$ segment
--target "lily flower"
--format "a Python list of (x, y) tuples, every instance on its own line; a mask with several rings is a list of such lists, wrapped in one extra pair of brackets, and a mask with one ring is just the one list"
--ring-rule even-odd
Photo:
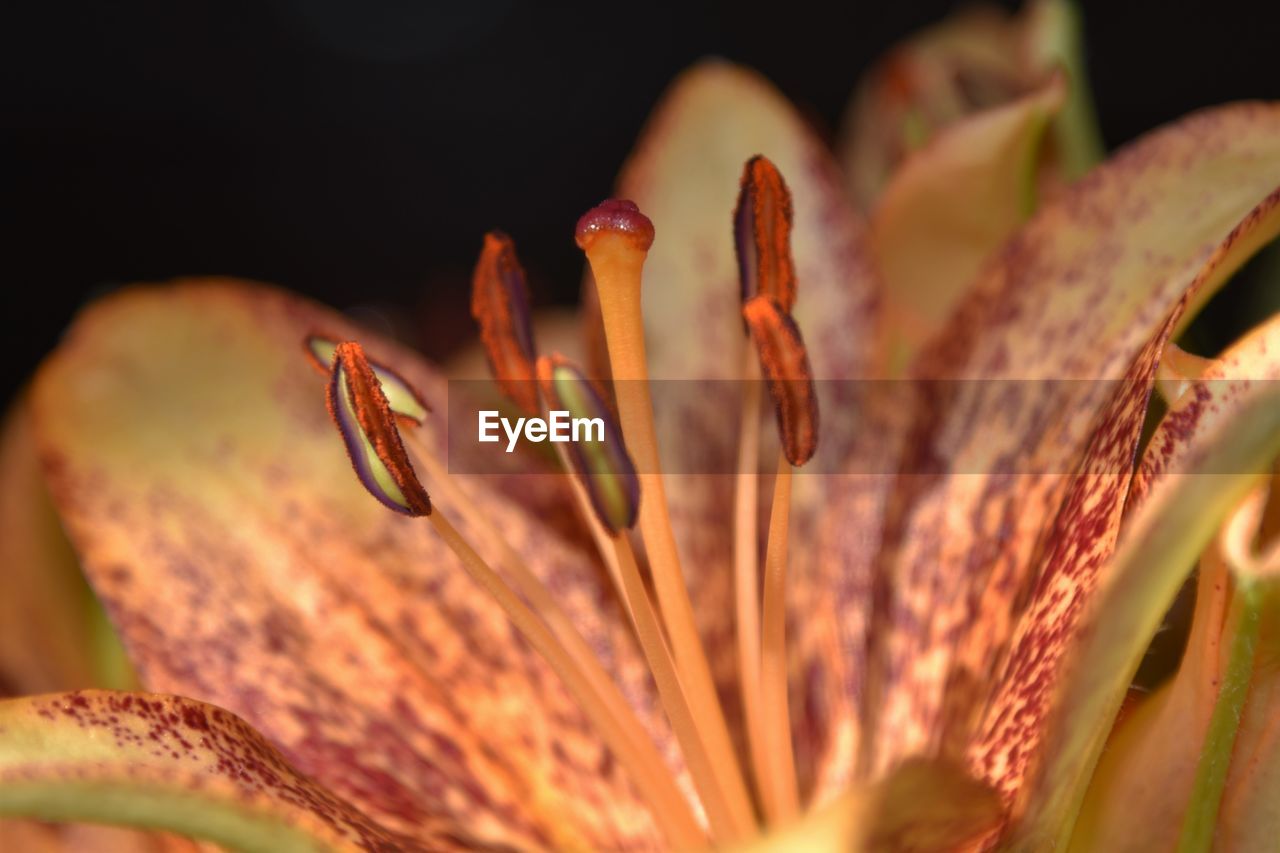
[[(570, 229), (590, 265), (580, 326), (571, 337), (532, 316), (513, 240), (489, 234), (471, 284), (501, 411), (534, 419), (554, 409), (600, 424), (602, 438), (507, 454), (474, 440), (474, 387), (333, 311), (271, 286), (211, 278), (125, 288), (84, 310), (9, 418), (0, 450), (0, 560), (7, 588), (0, 657), (22, 697), (0, 701), (0, 815), (159, 829), (244, 850), (594, 849), (1031, 850), (1108, 847), (1256, 850), (1275, 839), (1280, 776), (1275, 465), (1280, 446), (1280, 317), (1267, 320), (1223, 353), (1185, 354), (1172, 342), (1233, 272), (1280, 231), (1280, 104), (1242, 103), (1206, 110), (1154, 131), (1078, 177), (1063, 151), (1038, 147), (1080, 81), (1051, 70), (1034, 92), (928, 128), (931, 137), (887, 165), (884, 185), (854, 203), (837, 160), (770, 84), (746, 69), (710, 61), (683, 73), (659, 105), (608, 200)], [(1198, 559), (1200, 592), (1186, 654), (1170, 685), (1136, 705), (1125, 703), (1134, 672)], [(1047, 187), (1034, 209), (998, 212), (952, 191), (961, 152), (995, 188)], [(81, 570), (102, 604), (132, 668), (88, 659)], [(988, 225), (913, 273), (901, 252), (927, 257), (965, 216)], [(32, 658), (36, 623), (62, 645)]]

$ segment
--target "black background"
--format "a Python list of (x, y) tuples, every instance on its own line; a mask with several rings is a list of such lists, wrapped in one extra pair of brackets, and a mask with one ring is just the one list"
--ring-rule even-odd
[[(387, 305), (402, 334), (438, 355), (471, 332), (466, 307), (469, 272), (485, 230), (499, 226), (516, 237), (538, 303), (568, 302), (576, 297), (581, 260), (571, 238), (576, 216), (604, 197), (643, 120), (671, 76), (702, 55), (717, 54), (757, 67), (829, 133), (859, 75), (889, 44), (954, 9), (955, 2), (846, 2), (838, 7), (788, 0), (775, 5), (618, 3), (568, 6), (513, 1), (451, 4), (273, 0), (203, 4), (173, 0), (162, 4), (7, 4), (0, 14), (0, 175), (4, 201), (3, 398), (17, 388), (81, 303), (119, 283), (189, 274), (229, 274), (276, 282), (346, 309)], [(1088, 64), (1106, 142), (1112, 147), (1197, 107), (1245, 97), (1280, 97), (1280, 13), (1264, 3), (1175, 4), (1169, 2), (1085, 4)]]

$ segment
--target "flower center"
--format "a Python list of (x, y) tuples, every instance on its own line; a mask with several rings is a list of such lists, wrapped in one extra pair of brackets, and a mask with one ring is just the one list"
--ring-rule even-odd
[[(662, 707), (677, 739), (707, 823), (705, 828), (617, 687), (559, 604), (483, 512), (455, 483), (415, 430), (429, 409), (394, 369), (368, 362), (359, 344), (311, 336), (305, 346), (317, 367), (329, 359), (329, 407), (361, 482), (381, 502), (400, 513), (424, 517), (557, 674), (651, 805), (654, 818), (673, 844), (682, 848), (741, 841), (757, 836), (763, 823), (784, 823), (799, 815), (799, 801), (787, 698), (785, 599), (791, 471), (812, 457), (817, 441), (817, 407), (806, 349), (789, 311), (795, 299), (795, 275), (790, 256), (791, 199), (784, 182), (769, 160), (758, 156), (747, 162), (733, 219), (743, 298), (742, 405), (733, 535), (739, 677), (747, 725), (746, 738), (755, 784), (750, 786), (733, 744), (696, 625), (669, 513), (655, 429), (641, 314), (641, 273), (655, 228), (631, 201), (607, 200), (580, 218), (576, 235), (596, 281), (617, 415), (582, 371), (558, 354), (538, 355), (531, 326), (527, 286), (510, 238), (488, 234), (473, 279), (473, 309), (498, 387), (530, 416), (556, 409), (604, 424), (603, 439), (555, 444), (582, 516), (599, 550), (656, 685)], [(757, 461), (762, 374), (775, 406), (781, 439), (761, 580), (756, 527)], [(470, 527), (498, 544), (501, 573), (489, 565), (444, 515), (456, 511)], [(434, 506), (415, 473), (420, 465), (437, 495)], [(636, 526), (647, 560), (642, 565), (629, 538)]]

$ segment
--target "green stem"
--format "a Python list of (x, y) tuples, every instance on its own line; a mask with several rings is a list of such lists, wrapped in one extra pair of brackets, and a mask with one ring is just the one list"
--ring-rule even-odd
[(1239, 609), (1227, 665), (1222, 675), (1221, 686), (1206, 735), (1178, 845), (1178, 853), (1197, 853), (1211, 850), (1223, 791), (1227, 778), (1238, 727), (1248, 695), (1259, 634), (1262, 596), (1254, 584), (1247, 580), (1237, 579), (1235, 602)]

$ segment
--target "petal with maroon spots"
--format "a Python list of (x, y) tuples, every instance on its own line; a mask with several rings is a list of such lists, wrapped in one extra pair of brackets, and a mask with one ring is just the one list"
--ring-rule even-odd
[[(1252, 103), (1206, 110), (1148, 135), (1125, 149), (1045, 208), (1004, 247), (912, 369), (923, 388), (901, 470), (906, 474), (890, 508), (875, 579), (877, 601), (866, 706), (877, 747), (867, 764), (882, 769), (913, 753), (937, 751), (964, 741), (1016, 634), (1037, 634), (1039, 619), (1057, 607), (1023, 609), (1031, 593), (1059, 602), (1089, 588), (1113, 541), (1145, 402), (1162, 346), (1237, 267), (1280, 229), (1280, 105)], [(1061, 630), (1051, 648), (1036, 652), (1050, 670), (1070, 632)]]
[[(268, 288), (225, 280), (130, 288), (90, 307), (40, 371), (33, 390), (33, 421), (52, 494), (68, 533), (149, 689), (178, 692), (234, 710), (274, 741), (294, 765), (390, 828), (412, 834), (419, 822), (441, 818), (466, 824), (479, 840), (524, 845), (647, 846), (658, 841), (648, 810), (556, 678), (429, 530), (383, 509), (355, 482), (323, 404), (323, 382), (300, 354), (300, 341), (311, 332), (364, 341), (371, 356), (394, 367), (432, 399), (443, 399), (443, 382), (415, 358), (308, 301)], [(519, 551), (541, 573), (639, 705), (651, 708), (645, 673), (621, 620), (614, 623), (594, 563), (475, 476), (462, 479)], [(426, 438), (440, 446), (444, 438), (429, 421)], [(663, 739), (663, 723), (649, 715), (648, 721)]]
[[(1009, 667), (972, 757), (984, 775), (1014, 799), (1017, 814), (1027, 816), (1015, 829), (1016, 849), (1040, 849), (1052, 839), (1066, 841), (1094, 767), (1134, 671), (1187, 573), (1224, 518), (1270, 469), (1280, 449), (1280, 318), (1275, 318), (1237, 343), (1182, 395), (1161, 423), (1147, 448), (1143, 465), (1150, 473), (1148, 488), (1126, 520), (1115, 554), (1098, 572), (1074, 583), (1094, 586), (1092, 594), (1074, 596), (1070, 576), (1076, 568), (1069, 561), (1058, 565), (1043, 590), (1058, 589), (1052, 598), (1042, 594), (1029, 611), (1037, 615), (1016, 646), (1013, 658), (1026, 663)], [(1052, 618), (1062, 618), (1063, 630), (1044, 633)], [(1066, 656), (1066, 642), (1075, 650)]]
[[(92, 821), (164, 829), (214, 841), (235, 849), (275, 851), (427, 849), (414, 841), (389, 832), (298, 772), (258, 733), (226, 710), (180, 697), (112, 691), (83, 691), (0, 701), (0, 812), (56, 820)], [(418, 839), (436, 849), (461, 847), (456, 825), (433, 820), (418, 830)]]

